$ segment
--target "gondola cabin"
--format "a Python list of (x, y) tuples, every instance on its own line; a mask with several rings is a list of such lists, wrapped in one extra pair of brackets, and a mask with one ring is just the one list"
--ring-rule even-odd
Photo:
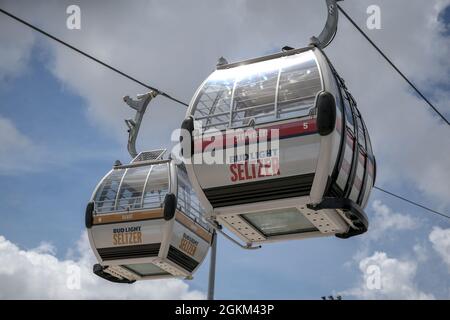
[(129, 165), (116, 165), (101, 181), (94, 192), (86, 211), (86, 222), (90, 243), (99, 263), (94, 266), (94, 273), (110, 281), (130, 283), (137, 280), (175, 277), (190, 278), (205, 258), (212, 241), (212, 231), (203, 218), (203, 209), (190, 183), (183, 165), (177, 165), (169, 159), (161, 159), (161, 152), (141, 152)]
[(313, 46), (232, 64), (222, 63), (202, 84), (191, 101), (180, 139), (182, 143), (184, 159), (189, 177), (209, 218), (225, 226), (245, 242), (258, 244), (266, 242), (334, 235), (345, 238), (364, 233), (368, 226), (368, 219), (363, 209), (366, 205), (375, 180), (375, 162), (367, 129), (355, 102), (342, 80), (321, 50)]

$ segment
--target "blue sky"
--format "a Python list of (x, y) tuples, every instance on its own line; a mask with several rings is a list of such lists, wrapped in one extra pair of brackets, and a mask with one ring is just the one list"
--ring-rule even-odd
[[(78, 238), (82, 225), (79, 213), (83, 211), (85, 199), (89, 198), (92, 187), (101, 176), (103, 171), (111, 164), (111, 159), (92, 159), (88, 154), (100, 146), (100, 151), (115, 148), (119, 150), (120, 146), (98, 132), (95, 127), (89, 125), (83, 112), (84, 100), (72, 94), (58, 83), (45, 67), (46, 58), (39, 54), (39, 48), (35, 48), (29, 69), (25, 75), (9, 83), (9, 87), (2, 94), (2, 115), (12, 120), (20, 131), (32, 138), (34, 142), (46, 149), (45, 160), (41, 167), (33, 168), (26, 174), (14, 174), (1, 176), (0, 188), (3, 200), (1, 205), (4, 221), (0, 227), (1, 233), (9, 239), (23, 243), (27, 247), (33, 246), (42, 239), (43, 235), (51, 235), (52, 239), (58, 239), (58, 247), (64, 250)], [(74, 154), (72, 150), (77, 150), (85, 155)]]
[[(80, 262), (87, 253), (78, 244), (84, 229), (84, 209), (94, 187), (116, 159), (127, 160), (125, 118), (130, 115), (121, 100), (122, 95), (134, 95), (145, 90), (82, 58), (74, 55), (1, 15), (0, 20), (0, 38), (5, 44), (0, 50), (0, 117), (6, 130), (1, 131), (20, 141), (16, 147), (0, 136), (0, 233), (13, 252), (23, 251), (56, 257), (61, 263), (69, 259)], [(216, 290), (217, 298), (317, 299), (324, 295), (342, 293), (345, 298), (410, 298), (419, 297), (450, 298), (450, 232), (448, 220), (427, 214), (422, 210), (385, 196), (374, 190), (367, 210), (374, 228), (366, 235), (348, 240), (328, 238), (272, 244), (252, 252), (241, 250), (220, 237)], [(287, 44), (304, 43), (319, 26), (307, 19), (309, 12), (303, 9), (304, 31), (289, 18), (277, 27), (261, 22), (260, 30), (252, 27), (251, 22), (266, 19), (273, 5), (266, 2), (262, 4), (231, 2), (214, 9), (199, 0), (197, 10), (190, 11), (179, 3), (148, 8), (156, 2), (135, 3), (124, 9), (122, 3), (114, 2), (102, 12), (94, 10), (96, 4), (79, 1), (86, 24), (77, 34), (64, 28), (65, 8), (70, 2), (38, 1), (41, 5), (28, 1), (0, 1), (0, 5), (105, 59), (137, 76), (187, 101), (205, 76), (211, 71), (221, 51), (230, 61), (255, 56)], [(379, 185), (440, 210), (449, 212), (448, 130), (426, 110), (424, 105), (342, 19), (339, 33), (329, 53), (358, 101), (371, 133), (379, 168)], [(450, 52), (448, 32), (438, 28), (450, 24), (449, 1), (414, 2), (407, 8), (408, 14), (397, 20), (400, 7), (388, 1), (378, 1), (383, 13), (383, 30), (368, 32), (409, 75), (430, 94), (444, 113), (450, 117), (448, 81), (450, 66), (446, 52)], [(184, 110), (162, 98), (158, 98), (147, 117), (140, 146), (150, 148), (168, 144), (171, 131), (182, 121)], [(362, 262), (372, 260), (383, 266), (391, 283), (406, 284), (406, 291), (399, 291), (387, 285), (378, 292), (368, 292), (363, 286)], [(204, 262), (194, 280), (176, 286), (161, 297), (185, 298), (188, 292), (200, 292), (199, 296), (206, 291), (208, 263)], [(142, 7), (147, 9), (148, 21), (142, 24), (128, 20), (120, 21), (120, 32), (110, 33), (111, 24), (123, 9), (137, 15)], [(357, 5), (350, 2), (344, 6), (364, 26), (365, 8), (374, 1), (363, 1)], [(144, 297), (158, 286), (150, 282), (131, 292), (130, 297)], [(284, 0), (273, 20), (282, 19), (297, 3)], [(149, 39), (145, 28), (159, 31), (154, 43), (142, 43)], [(438, 41), (437, 50), (418, 50), (428, 41)], [(305, 7), (320, 13), (321, 6), (305, 0)], [(419, 34), (397, 34), (412, 24)], [(216, 30), (204, 30), (210, 21), (222, 22)], [(225, 35), (232, 46), (231, 50), (216, 40)], [(408, 136), (417, 140), (427, 134), (431, 135), (418, 145), (410, 142)], [(0, 281), (8, 281), (15, 276), (3, 273), (0, 266)], [(192, 15), (199, 14), (200, 23), (185, 17), (186, 11)], [(21, 290), (9, 294), (1, 297), (21, 297)], [(36, 292), (24, 292), (22, 296), (40, 297)], [(172, 21), (184, 24), (185, 30), (175, 28)], [(113, 291), (122, 291), (122, 286), (109, 287)], [(241, 18), (231, 15), (237, 10), (243, 14)], [(286, 29), (297, 33), (286, 36)], [(172, 52), (184, 48), (182, 55)], [(75, 292), (71, 297), (86, 297)], [(417, 19), (426, 12), (427, 19)], [(109, 291), (110, 297), (121, 297)], [(204, 12), (213, 12), (205, 19)], [(164, 24), (167, 17), (174, 20)], [(42, 243), (52, 245), (43, 249)], [(387, 258), (375, 253), (385, 253)]]

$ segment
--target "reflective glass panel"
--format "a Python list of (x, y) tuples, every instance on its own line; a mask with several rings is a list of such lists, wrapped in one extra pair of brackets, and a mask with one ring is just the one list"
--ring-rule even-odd
[(184, 165), (180, 165), (177, 170), (178, 174), (178, 183), (177, 208), (182, 212), (189, 216), (205, 228), (209, 230), (209, 227), (203, 217), (204, 211), (196, 194), (191, 185), (186, 171), (185, 170)]
[(112, 212), (115, 208), (115, 205), (118, 189), (125, 170), (112, 170), (109, 174), (103, 181), (97, 190), (94, 197), (95, 207), (95, 212), (98, 213)]
[(244, 214), (243, 217), (266, 236), (272, 236), (317, 231), (314, 225), (309, 220), (304, 217), (304, 215), (295, 208), (288, 208), (286, 209), (274, 210), (254, 213)]
[(195, 111), (194, 115), (195, 119), (202, 122), (202, 126), (206, 129), (211, 128), (224, 129), (228, 127), (229, 123), (230, 109), (232, 93), (235, 77), (231, 76), (229, 70), (221, 70), (215, 72), (210, 78), (201, 90), (196, 101)]
[(137, 209), (141, 208), (142, 204), (142, 195), (144, 187), (145, 182), (149, 171), (149, 167), (139, 167), (127, 169), (125, 176), (121, 185), (119, 195), (117, 207), (118, 211)]
[(168, 164), (161, 164), (152, 166), (147, 184), (145, 190), (143, 202), (143, 208), (151, 208), (162, 207), (165, 196), (168, 192), (169, 184), (169, 179)]
[(124, 268), (131, 270), (131, 271), (136, 273), (141, 276), (169, 275), (168, 274), (170, 273), (168, 273), (162, 269), (155, 265), (150, 263), (145, 263), (147, 264), (141, 264), (123, 265)]
[(277, 64), (273, 64), (272, 68), (263, 72), (258, 68), (249, 68), (251, 71), (243, 73), (239, 78), (235, 90), (233, 104), (232, 127), (247, 126), (253, 118), (255, 124), (275, 119), (274, 109), (277, 80), (279, 71)]
[(294, 56), (284, 58), (287, 59), (293, 59), (292, 63), (286, 62), (286, 66), (282, 68), (279, 81), (278, 104), (277, 110), (279, 118), (288, 118), (304, 116), (308, 115), (311, 109), (314, 105), (316, 95), (322, 88), (319, 70), (313, 55), (305, 53), (305, 57), (299, 61), (299, 57)]

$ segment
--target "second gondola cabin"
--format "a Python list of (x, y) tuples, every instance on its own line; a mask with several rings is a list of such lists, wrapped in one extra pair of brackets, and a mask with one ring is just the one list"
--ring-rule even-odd
[(355, 101), (323, 52), (312, 46), (232, 64), (222, 63), (202, 84), (191, 101), (187, 116), (181, 127), (192, 135), (182, 134), (181, 138), (188, 175), (209, 217), (225, 226), (246, 243), (258, 243), (332, 235), (345, 238), (366, 232), (369, 220), (363, 210), (366, 205), (375, 180), (375, 161), (368, 132)]
[(169, 159), (162, 159), (163, 149), (139, 153), (129, 165), (116, 165), (98, 184), (86, 209), (86, 223), (90, 244), (99, 263), (94, 266), (94, 274), (113, 282), (132, 283), (138, 280), (166, 278), (191, 278), (206, 256), (212, 241), (212, 230), (203, 217), (203, 210), (191, 185), (184, 167)]

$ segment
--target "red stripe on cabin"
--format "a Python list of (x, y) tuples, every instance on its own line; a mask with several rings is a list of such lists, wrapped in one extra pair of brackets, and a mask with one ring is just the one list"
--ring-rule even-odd
[[(259, 138), (259, 132), (262, 130), (267, 130), (267, 139), (265, 134), (263, 140), (270, 142), (272, 135), (271, 130), (279, 129), (279, 139), (311, 134), (317, 133), (317, 123), (315, 118), (312, 119), (304, 120), (286, 123), (253, 129), (258, 134), (251, 136), (245, 136), (245, 144), (254, 143), (258, 142)], [(209, 140), (207, 135), (202, 138), (198, 138), (194, 140), (194, 145), (195, 151), (199, 150), (201, 145), (201, 150), (203, 151), (210, 144), (214, 142), (215, 136), (209, 136), (214, 139)], [(231, 132), (227, 136), (226, 131), (220, 131), (223, 140), (222, 143), (223, 147), (234, 145), (234, 146), (238, 145), (237, 141), (237, 136)], [(241, 128), (245, 135), (245, 130), (253, 130), (250, 128)], [(242, 141), (240, 141), (239, 145), (243, 145)], [(239, 136), (242, 134), (236, 134)]]

